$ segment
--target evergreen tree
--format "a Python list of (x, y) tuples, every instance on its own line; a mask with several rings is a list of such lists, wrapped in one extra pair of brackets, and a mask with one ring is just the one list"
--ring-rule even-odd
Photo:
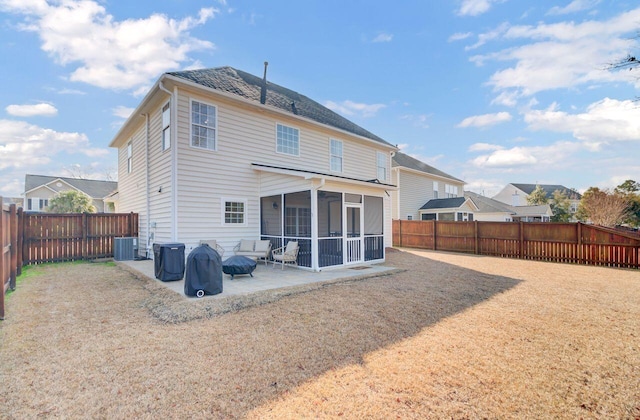
[(547, 193), (542, 188), (540, 185), (536, 185), (536, 188), (532, 192), (527, 198), (527, 203), (530, 205), (543, 205), (548, 203)]
[(567, 222), (571, 221), (572, 217), (571, 208), (571, 204), (565, 192), (559, 190), (553, 191), (553, 200), (550, 206), (553, 212), (553, 215), (551, 219), (552, 222)]
[(67, 191), (59, 192), (49, 201), (48, 212), (55, 213), (95, 213), (96, 209), (92, 204), (92, 199), (87, 195), (81, 192), (74, 190), (69, 190)]

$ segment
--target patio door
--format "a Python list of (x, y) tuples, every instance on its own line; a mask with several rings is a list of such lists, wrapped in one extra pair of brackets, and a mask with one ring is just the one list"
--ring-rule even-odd
[(363, 230), (362, 205), (346, 203), (345, 206), (345, 211), (344, 230), (346, 233), (345, 237), (344, 256), (344, 260), (345, 264), (363, 262), (363, 255), (364, 243)]

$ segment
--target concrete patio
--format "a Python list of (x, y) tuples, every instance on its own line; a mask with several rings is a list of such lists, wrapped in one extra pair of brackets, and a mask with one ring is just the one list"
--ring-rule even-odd
[(139, 261), (116, 261), (117, 264), (128, 270), (147, 277), (188, 300), (197, 301), (204, 299), (222, 299), (233, 296), (248, 295), (264, 291), (307, 285), (314, 283), (345, 281), (352, 279), (360, 279), (368, 277), (374, 277), (396, 270), (392, 267), (378, 264), (362, 264), (346, 268), (327, 269), (320, 272), (314, 272), (288, 266), (282, 270), (280, 265), (273, 266), (270, 262), (267, 267), (263, 262), (258, 262), (256, 269), (253, 273), (253, 277), (246, 275), (236, 275), (232, 281), (230, 275), (223, 274), (223, 292), (216, 295), (208, 295), (201, 299), (187, 297), (184, 293), (184, 280), (164, 282), (156, 279), (154, 273), (154, 260), (143, 260)]

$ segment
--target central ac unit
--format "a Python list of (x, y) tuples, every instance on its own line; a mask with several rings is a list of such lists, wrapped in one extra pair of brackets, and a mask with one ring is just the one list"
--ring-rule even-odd
[(114, 238), (114, 260), (119, 261), (134, 260), (137, 254), (138, 250), (138, 237), (124, 237), (122, 238)]

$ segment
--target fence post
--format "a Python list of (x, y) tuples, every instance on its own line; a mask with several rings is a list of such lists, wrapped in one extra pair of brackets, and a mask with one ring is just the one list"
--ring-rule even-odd
[(520, 259), (524, 259), (524, 234), (523, 230), (524, 226), (524, 222), (520, 221), (519, 224), (519, 257)]
[(128, 216), (128, 218), (129, 224), (128, 222), (129, 228), (129, 232), (127, 236), (131, 237), (134, 236), (135, 229), (134, 226), (134, 213), (132, 212), (130, 212)]
[(24, 234), (24, 212), (22, 207), (17, 208), (17, 223), (18, 227), (17, 232), (17, 276), (20, 276), (22, 273), (22, 269), (24, 262), (23, 254)]
[(437, 250), (437, 231), (436, 233), (437, 227), (437, 221), (435, 220), (432, 221), (433, 225), (433, 250)]
[(10, 276), (10, 284), (9, 286), (11, 290), (15, 290), (16, 286), (17, 266), (17, 219), (16, 204), (11, 204), (9, 208), (9, 215), (10, 251), (10, 264), (9, 262), (10, 270), (9, 274)]
[(0, 286), (0, 320), (4, 320), (5, 314), (5, 295), (6, 291), (5, 286), (6, 285), (5, 268), (4, 247), (5, 249), (4, 238), (4, 208), (2, 196), (0, 196)]
[(577, 243), (578, 249), (577, 251), (578, 263), (582, 263), (583, 254), (582, 233), (582, 222), (577, 222), (576, 224), (577, 236)]
[(479, 252), (479, 247), (478, 226), (478, 222), (476, 219), (474, 222), (474, 233), (475, 243), (475, 247), (474, 251), (477, 256)]
[(400, 219), (398, 220), (399, 224), (398, 228), (399, 236), (399, 246), (401, 247), (403, 246), (402, 241), (403, 234), (402, 229), (402, 220)]
[(82, 213), (82, 235), (81, 252), (81, 256), (82, 260), (86, 260), (87, 259), (88, 251), (87, 228), (87, 213)]

